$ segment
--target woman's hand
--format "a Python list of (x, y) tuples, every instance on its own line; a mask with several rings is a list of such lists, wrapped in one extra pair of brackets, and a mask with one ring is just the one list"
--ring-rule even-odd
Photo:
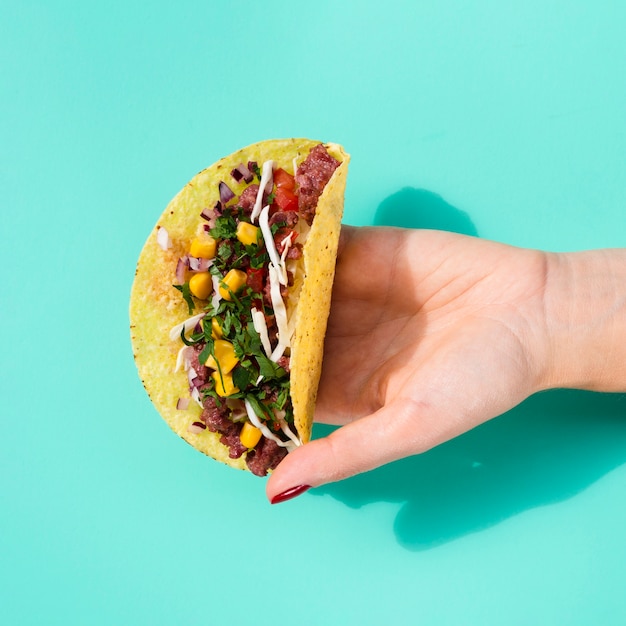
[[(329, 436), (306, 444), (288, 455), (270, 477), (267, 486), (268, 497), (276, 502), (301, 492), (307, 487), (332, 482), (429, 449), (509, 410), (534, 392), (552, 386), (569, 384), (561, 360), (570, 358), (566, 349), (554, 342), (568, 337), (577, 311), (554, 274), (571, 266), (558, 256), (440, 231), (343, 227), (316, 412), (316, 421), (344, 425)], [(550, 297), (548, 286), (556, 281), (561, 302)]]

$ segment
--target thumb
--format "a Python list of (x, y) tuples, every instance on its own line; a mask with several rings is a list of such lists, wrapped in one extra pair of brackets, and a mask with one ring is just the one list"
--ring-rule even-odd
[(325, 438), (311, 441), (288, 454), (272, 473), (267, 483), (266, 492), (271, 503), (277, 503), (299, 494), (309, 488), (341, 480), (372, 469), (395, 460), (429, 449), (446, 438), (441, 431), (441, 420), (435, 421), (432, 408), (424, 403), (405, 398), (395, 400), (390, 404), (367, 416), (354, 421), (340, 428)]

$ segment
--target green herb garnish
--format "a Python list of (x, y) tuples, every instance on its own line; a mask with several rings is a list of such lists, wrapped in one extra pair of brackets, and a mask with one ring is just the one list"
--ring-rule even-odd
[(181, 285), (173, 285), (174, 288), (178, 290), (182, 293), (183, 298), (187, 304), (189, 313), (189, 315), (192, 315), (194, 311), (195, 305), (189, 286), (189, 282), (188, 281)]

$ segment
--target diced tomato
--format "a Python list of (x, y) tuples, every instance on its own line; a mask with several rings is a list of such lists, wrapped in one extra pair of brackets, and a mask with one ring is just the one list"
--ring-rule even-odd
[(246, 270), (247, 276), (246, 281), (246, 285), (251, 288), (253, 292), (258, 293), (262, 293), (264, 286), (264, 276), (265, 270), (262, 268), (257, 269), (253, 268), (249, 268)]
[(298, 199), (297, 195), (286, 187), (278, 187), (275, 192), (274, 203), (278, 210), (285, 211), (298, 211)]
[(295, 189), (295, 178), (291, 175), (281, 168), (279, 168), (273, 171), (273, 180), (276, 188), (285, 188), (293, 192)]

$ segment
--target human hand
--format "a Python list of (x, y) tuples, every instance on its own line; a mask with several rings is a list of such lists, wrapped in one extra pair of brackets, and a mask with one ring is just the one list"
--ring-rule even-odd
[(558, 306), (547, 296), (548, 278), (562, 263), (558, 256), (445, 232), (383, 228), (343, 228), (316, 412), (316, 421), (344, 425), (329, 436), (309, 443), (290, 453), (269, 478), (267, 492), (269, 499), (302, 492), (301, 486), (315, 486), (336, 481), (433, 447), (509, 410), (534, 392), (568, 381), (554, 373), (562, 366), (555, 358), (568, 359), (564, 350), (556, 349), (554, 336), (568, 338), (562, 327), (570, 328), (575, 310), (562, 301), (568, 314), (549, 315)]

